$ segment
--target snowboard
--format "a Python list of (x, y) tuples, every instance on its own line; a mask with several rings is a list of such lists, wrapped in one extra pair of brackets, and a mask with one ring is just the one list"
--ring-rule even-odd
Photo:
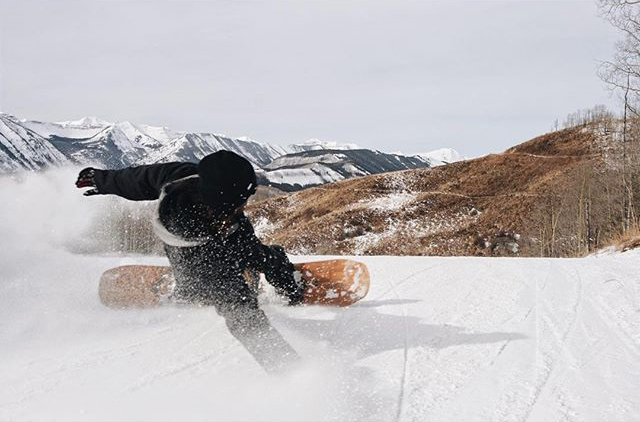
[[(348, 306), (364, 298), (369, 291), (370, 276), (366, 265), (362, 262), (346, 259), (336, 259), (323, 261), (296, 263), (294, 277), (301, 278), (306, 284), (302, 305)], [(171, 302), (171, 293), (175, 282), (171, 266), (126, 265), (109, 269), (102, 274), (99, 284), (99, 298), (104, 305), (115, 308), (144, 307), (152, 307)], [(243, 277), (251, 289), (258, 289), (260, 275), (247, 271)]]

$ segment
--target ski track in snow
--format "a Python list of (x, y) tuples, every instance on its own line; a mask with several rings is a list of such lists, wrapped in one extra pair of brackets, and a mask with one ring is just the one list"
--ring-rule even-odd
[[(19, 278), (0, 285), (3, 308), (0, 315), (0, 333), (6, 344), (0, 351), (0, 420), (131, 420), (241, 420), (464, 420), (555, 421), (638, 420), (640, 416), (640, 326), (638, 253), (574, 259), (391, 257), (357, 257), (369, 266), (373, 281), (368, 297), (356, 305), (342, 309), (315, 307), (287, 308), (264, 296), (265, 312), (303, 357), (303, 365), (284, 376), (269, 378), (226, 330), (226, 325), (213, 309), (166, 306), (158, 309), (116, 311), (102, 307), (95, 296), (98, 276), (105, 268), (130, 263), (165, 264), (164, 258), (135, 258), (84, 257), (65, 253), (24, 271)], [(40, 292), (32, 298), (20, 283), (31, 283)], [(291, 257), (296, 262), (324, 257)]]
[[(403, 318), (404, 342), (401, 375), (400, 374), (399, 389), (397, 403), (397, 409), (395, 419), (397, 421), (401, 420), (404, 403), (407, 375), (408, 361), (409, 359), (408, 354), (409, 350), (408, 341), (408, 335), (409, 335), (407, 323), (407, 314), (406, 307), (403, 303), (401, 306)], [(401, 298), (397, 292), (395, 284), (391, 280), (387, 280), (394, 295), (399, 301)], [(421, 273), (422, 271), (404, 279), (403, 281), (406, 281), (412, 278), (413, 276)]]

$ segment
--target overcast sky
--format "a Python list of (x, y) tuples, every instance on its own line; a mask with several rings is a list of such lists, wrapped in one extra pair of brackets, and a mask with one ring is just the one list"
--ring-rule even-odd
[(0, 110), (25, 118), (53, 121), (71, 120), (91, 114), (110, 121), (126, 120), (183, 130), (221, 133), (284, 145), (313, 138), (352, 143), (385, 151), (422, 152), (450, 146), (468, 156), (500, 151), (550, 130), (553, 122), (576, 110), (602, 104), (615, 108), (617, 103), (596, 75), (598, 60), (610, 59), (618, 34), (598, 16), (595, 1), (353, 1), (349, 0), (267, 1), (13, 1), (0, 2)]

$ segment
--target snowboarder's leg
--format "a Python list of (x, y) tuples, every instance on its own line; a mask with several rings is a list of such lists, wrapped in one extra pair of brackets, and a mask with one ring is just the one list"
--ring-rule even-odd
[(264, 370), (270, 373), (280, 373), (284, 371), (294, 363), (300, 359), (297, 353), (271, 324), (262, 310), (251, 306), (240, 305), (231, 307), (225, 306), (218, 307), (217, 310), (225, 319), (226, 324), (231, 334), (238, 339)]
[(197, 296), (200, 303), (214, 306), (219, 314), (223, 317), (230, 332), (246, 349), (265, 370), (270, 373), (282, 372), (293, 363), (300, 359), (296, 352), (270, 323), (267, 317), (258, 306), (257, 291), (251, 289), (242, 275), (221, 280), (211, 280), (206, 289), (196, 292), (191, 290), (192, 297)]

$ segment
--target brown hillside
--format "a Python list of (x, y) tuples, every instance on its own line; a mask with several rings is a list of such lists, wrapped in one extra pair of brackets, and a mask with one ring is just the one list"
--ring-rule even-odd
[[(310, 189), (253, 204), (249, 211), (258, 232), (266, 241), (283, 245), (292, 253), (305, 254), (458, 255), (571, 255), (580, 249), (581, 233), (572, 233), (583, 228), (573, 220), (581, 221), (581, 209), (572, 209), (576, 202), (582, 204), (589, 181), (589, 196), (594, 173), (604, 168), (602, 138), (594, 128), (573, 128), (540, 136), (501, 153), (430, 169), (409, 170), (354, 179)], [(589, 225), (590, 243), (594, 233)], [(589, 213), (594, 207), (590, 201)]]

